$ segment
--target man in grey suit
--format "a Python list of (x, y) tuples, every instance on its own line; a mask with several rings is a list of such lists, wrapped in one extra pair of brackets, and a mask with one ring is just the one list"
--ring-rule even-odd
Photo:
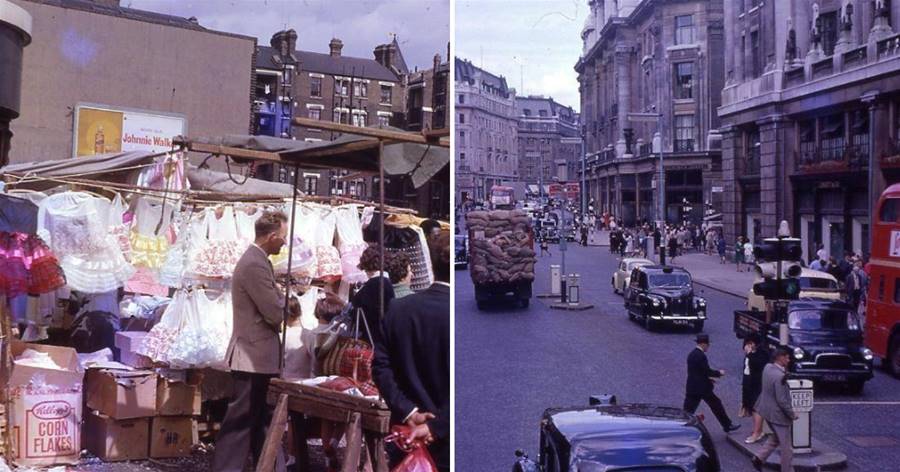
[(789, 390), (786, 381), (785, 369), (788, 365), (790, 360), (790, 352), (787, 347), (779, 346), (776, 351), (773, 361), (765, 366), (762, 377), (762, 389), (755, 406), (756, 410), (769, 425), (774, 434), (770, 435), (762, 450), (758, 456), (753, 456), (752, 463), (756, 470), (761, 471), (766, 460), (780, 444), (780, 456), (781, 472), (793, 472), (792, 461), (792, 422), (798, 417), (793, 410)]
[[(269, 380), (279, 374), (280, 330), (283, 319), (283, 296), (276, 283), (273, 268), (267, 256), (278, 254), (285, 243), (287, 228), (287, 217), (281, 212), (265, 212), (255, 223), (255, 240), (237, 263), (232, 280), (233, 332), (226, 355), (234, 383), (234, 391), (218, 436), (212, 466), (215, 471), (241, 472), (244, 468), (248, 453), (252, 452), (254, 464), (259, 459), (272, 413), (267, 404), (266, 398)], [(284, 470), (283, 456), (279, 455), (277, 469)]]

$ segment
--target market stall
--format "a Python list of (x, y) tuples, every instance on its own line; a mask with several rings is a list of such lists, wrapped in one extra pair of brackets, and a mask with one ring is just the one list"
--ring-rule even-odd
[[(364, 280), (356, 266), (365, 243), (380, 242), (384, 264), (385, 233), (394, 230), (412, 231), (418, 219), (408, 210), (383, 204), (385, 172), (410, 174), (415, 182), (423, 182), (450, 161), (446, 143), (431, 136), (354, 128), (365, 136), (344, 136), (332, 142), (311, 143), (246, 136), (176, 140), (176, 148), (166, 153), (127, 153), (9, 166), (0, 170), (5, 184), (0, 222), (5, 239), (0, 264), (18, 269), (21, 276), (0, 279), (0, 319), (2, 323), (2, 362), (0, 378), (4, 383), (4, 408), (18, 432), (38, 400), (68, 395), (69, 409), (57, 410), (67, 435), (54, 438), (40, 451), (23, 451), (29, 440), (2, 430), (5, 445), (16, 451), (16, 462), (37, 465), (77, 462), (80, 453), (82, 420), (94, 439), (83, 445), (107, 461), (187, 454), (196, 441), (200, 391), (207, 388), (197, 371), (224, 370), (224, 352), (231, 333), (229, 277), (239, 256), (253, 240), (253, 222), (265, 210), (278, 209), (289, 215), (290, 234), (286, 248), (271, 262), (285, 278), (286, 301), (296, 292), (304, 295), (326, 287), (347, 298), (355, 283)], [(377, 204), (338, 197), (319, 198), (302, 195), (297, 186), (300, 167), (343, 168), (379, 175), (382, 201)], [(276, 162), (294, 169), (293, 185), (262, 182), (234, 171), (246, 162)], [(221, 173), (189, 165), (188, 152), (201, 152), (227, 160), (229, 172)], [(179, 432), (180, 441), (167, 449), (153, 440), (162, 430)], [(122, 355), (84, 359), (93, 347), (110, 347)], [(110, 329), (98, 334), (85, 328), (102, 322), (109, 322)], [(429, 283), (429, 267), (423, 264), (418, 275), (423, 283)], [(76, 295), (81, 309), (73, 314), (66, 307)], [(58, 382), (35, 385), (35, 378), (59, 378)], [(143, 439), (125, 435), (125, 431), (145, 431)], [(81, 353), (59, 346), (77, 344)], [(146, 449), (123, 446), (129, 444), (147, 444)], [(300, 322), (310, 322), (308, 307)], [(75, 397), (85, 398), (85, 412)], [(418, 254), (427, 255), (427, 248), (419, 245)], [(6, 210), (14, 206), (23, 209), (15, 214)], [(61, 338), (59, 331), (70, 334), (69, 340)], [(20, 344), (15, 336), (33, 343)]]

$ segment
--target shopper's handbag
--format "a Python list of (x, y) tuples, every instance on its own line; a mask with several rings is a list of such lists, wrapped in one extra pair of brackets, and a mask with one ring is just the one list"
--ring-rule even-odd
[(407, 454), (401, 462), (391, 469), (391, 472), (438, 472), (437, 466), (423, 441), (413, 441), (411, 445), (407, 445), (407, 438), (411, 435), (411, 430), (408, 426), (402, 425), (396, 425), (391, 428), (392, 433), (386, 437), (386, 441), (392, 443)]
[[(351, 335), (338, 337), (333, 346), (325, 352), (323, 357), (320, 357), (320, 375), (336, 375), (349, 378), (356, 382), (362, 391), (368, 395), (378, 393), (372, 381), (372, 363), (374, 356), (372, 337), (368, 324), (360, 309), (354, 309), (354, 327)], [(365, 330), (368, 341), (360, 339), (360, 323)]]

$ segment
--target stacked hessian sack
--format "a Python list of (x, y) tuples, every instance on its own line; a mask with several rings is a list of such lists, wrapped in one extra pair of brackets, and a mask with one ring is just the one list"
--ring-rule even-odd
[(505, 283), (534, 280), (534, 265), (536, 261), (531, 234), (530, 219), (523, 210), (495, 210), (493, 211), (473, 211), (466, 214), (466, 224), (470, 231), (470, 271), (473, 281), (478, 284)]

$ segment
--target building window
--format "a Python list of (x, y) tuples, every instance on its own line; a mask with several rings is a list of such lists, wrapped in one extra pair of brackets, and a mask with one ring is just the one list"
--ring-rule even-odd
[(354, 81), (353, 86), (353, 93), (356, 98), (363, 98), (367, 97), (368, 93), (368, 85), (366, 82), (358, 81)]
[(751, 50), (751, 72), (753, 79), (762, 75), (762, 61), (759, 40), (759, 31), (753, 31), (750, 36)]
[(349, 113), (350, 112), (338, 109), (334, 109), (334, 122), (338, 123), (349, 124)]
[(382, 115), (378, 115), (378, 125), (384, 127), (386, 127), (390, 125), (390, 117), (388, 116)]
[(306, 194), (311, 195), (316, 195), (318, 192), (318, 177), (316, 176), (306, 175), (308, 176), (304, 176), (304, 190)]
[(524, 109), (523, 112), (524, 116), (529, 117), (527, 116), (531, 116), (531, 110), (529, 109)]
[(311, 119), (316, 120), (320, 120), (321, 118), (321, 110), (317, 108), (311, 108), (309, 109), (308, 110), (308, 117)]
[(465, 160), (466, 154), (464, 153), (459, 153), (459, 159), (461, 160)]
[(318, 77), (310, 77), (310, 97), (318, 98), (322, 98), (322, 78)]
[(694, 37), (694, 32), (693, 15), (675, 16), (675, 25), (676, 29), (675, 40), (675, 45), (688, 44), (693, 44), (695, 40)]
[(674, 65), (675, 78), (675, 99), (692, 99), (693, 79), (693, 62), (685, 62), (683, 63), (678, 63)]
[(820, 141), (821, 145), (820, 155), (822, 160), (831, 161), (842, 161), (845, 148), (845, 125), (843, 112), (827, 116), (822, 120)]
[(465, 146), (466, 144), (466, 139), (465, 141), (466, 136), (465, 131), (460, 131), (459, 134), (459, 145), (461, 146)]
[(821, 13), (819, 18), (820, 20), (820, 26), (821, 42), (825, 55), (832, 55), (838, 38), (838, 10), (826, 13)]
[(354, 126), (363, 127), (367, 126), (367, 113), (353, 113), (352, 118), (352, 123)]
[(465, 104), (464, 95), (460, 94), (459, 96), (458, 94), (458, 103), (461, 104)]
[(675, 118), (675, 152), (687, 152), (694, 151), (694, 142), (695, 130), (694, 115), (677, 115)]
[(385, 85), (381, 85), (380, 92), (380, 103), (387, 104), (392, 103), (392, 87)]
[(349, 91), (350, 81), (347, 79), (335, 79), (334, 86), (335, 92), (334, 90), (335, 95), (344, 96), (349, 96)]
[(539, 116), (542, 117), (547, 117), (547, 111), (545, 110), (539, 110)]

